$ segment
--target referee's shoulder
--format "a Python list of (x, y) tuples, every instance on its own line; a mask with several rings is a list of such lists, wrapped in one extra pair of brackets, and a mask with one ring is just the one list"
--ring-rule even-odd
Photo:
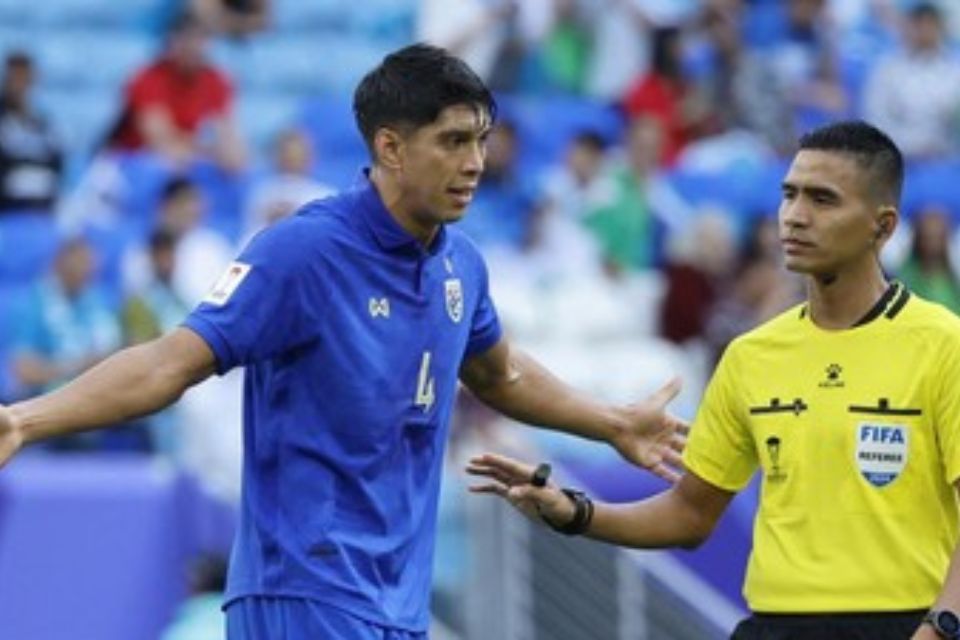
[(806, 306), (804, 302), (793, 306), (757, 326), (741, 334), (731, 341), (728, 349), (742, 349), (768, 345), (772, 342), (789, 336), (799, 327), (804, 317)]
[(911, 300), (904, 310), (903, 317), (903, 329), (911, 331), (921, 331), (929, 337), (939, 336), (943, 339), (960, 345), (960, 316), (941, 304), (923, 298), (911, 292)]

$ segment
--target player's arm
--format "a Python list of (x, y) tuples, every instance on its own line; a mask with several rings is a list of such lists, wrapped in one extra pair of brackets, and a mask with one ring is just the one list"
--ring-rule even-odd
[(680, 453), (685, 442), (686, 424), (665, 413), (665, 406), (679, 391), (679, 381), (673, 380), (642, 402), (621, 406), (605, 405), (565, 384), (528, 355), (513, 347), (505, 340), (500, 340), (494, 347), (465, 361), (460, 370), (460, 379), (481, 401), (511, 418), (526, 423), (555, 429), (590, 439), (607, 442), (613, 446), (627, 459), (669, 480), (679, 479), (674, 467), (680, 467)]
[(120, 351), (84, 373), (68, 384), (50, 393), (7, 407), (0, 405), (0, 464), (6, 461), (24, 444), (50, 437), (103, 427), (157, 411), (176, 401), (186, 389), (211, 375), (215, 369), (215, 357), (205, 341), (189, 329), (179, 328), (161, 338)]
[[(641, 501), (619, 505), (595, 503), (592, 519), (584, 535), (605, 542), (635, 548), (694, 547), (706, 541), (734, 494), (710, 484), (692, 473), (686, 473), (676, 484), (658, 495)], [(486, 484), (471, 487), (472, 492), (494, 494), (506, 499), (516, 508), (535, 521), (542, 522), (544, 517), (555, 525), (562, 526), (573, 521), (575, 516), (575, 504), (551, 482), (541, 488), (531, 484), (534, 468), (509, 457), (487, 454), (471, 459), (467, 470), (471, 474), (489, 480)]]

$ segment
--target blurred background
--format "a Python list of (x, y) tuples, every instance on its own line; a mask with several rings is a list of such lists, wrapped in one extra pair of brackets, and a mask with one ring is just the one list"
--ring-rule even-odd
[[(466, 59), (496, 91), (502, 110), (490, 142), (486, 175), (462, 226), (483, 248), (502, 319), (513, 339), (571, 382), (601, 398), (622, 401), (642, 397), (676, 374), (686, 382), (674, 412), (690, 420), (716, 358), (730, 339), (801, 299), (802, 289), (781, 267), (775, 222), (779, 185), (799, 133), (837, 118), (862, 117), (887, 130), (910, 158), (902, 224), (883, 256), (888, 272), (922, 295), (960, 311), (956, 224), (960, 210), (960, 62), (955, 37), (960, 27), (960, 3), (904, 0), (76, 0), (0, 0), (0, 401), (8, 403), (57, 386), (120, 347), (155, 337), (178, 324), (252, 234), (312, 199), (351, 186), (367, 158), (349, 108), (354, 85), (389, 51), (420, 39), (444, 46)], [(220, 594), (239, 490), (241, 372), (192, 389), (177, 406), (140, 422), (33, 446), (0, 474), (0, 637), (15, 640), (199, 640), (221, 638)], [(536, 531), (494, 501), (466, 496), (463, 463), (474, 452), (493, 449), (556, 462), (559, 477), (609, 501), (635, 500), (664, 487), (599, 445), (510, 425), (463, 394), (452, 428), (440, 516), (434, 602), (436, 640), (724, 638), (744, 609), (740, 591), (756, 496), (753, 486), (737, 498), (712, 541), (696, 551), (634, 553)]]

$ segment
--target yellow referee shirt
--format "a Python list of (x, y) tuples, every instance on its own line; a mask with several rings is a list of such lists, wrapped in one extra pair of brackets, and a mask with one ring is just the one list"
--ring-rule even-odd
[(717, 368), (694, 423), (684, 457), (688, 470), (715, 486), (732, 491), (742, 490), (758, 467), (764, 475), (744, 593), (752, 611), (778, 613), (855, 612), (911, 610), (929, 607), (940, 591), (958, 535), (958, 500), (952, 485), (960, 475), (960, 319), (941, 307), (920, 299), (894, 283), (868, 321), (848, 330), (828, 331), (817, 328), (801, 305), (732, 342)]

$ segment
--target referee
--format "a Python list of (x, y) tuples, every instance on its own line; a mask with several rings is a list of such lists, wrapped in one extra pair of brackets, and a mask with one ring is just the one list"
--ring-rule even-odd
[(117, 423), (170, 405), (190, 386), (214, 374), (245, 365), (243, 482), (239, 530), (230, 563), (225, 607), (229, 640), (421, 640), (426, 638), (438, 495), (449, 419), (459, 381), (489, 405), (514, 418), (612, 444), (624, 457), (673, 480), (686, 426), (664, 414), (664, 406), (679, 389), (675, 381), (644, 402), (622, 406), (602, 405), (566, 386), (504, 339), (489, 291), (485, 263), (474, 245), (450, 224), (464, 216), (484, 168), (485, 142), (497, 109), (489, 90), (463, 62), (431, 46), (415, 45), (392, 53), (363, 79), (354, 95), (354, 111), (373, 163), (349, 192), (313, 203), (258, 235), (180, 328), (155, 341), (120, 352), (58, 391), (0, 410), (0, 464), (33, 440)]
[(879, 251), (896, 228), (904, 165), (899, 150), (885, 134), (864, 122), (841, 122), (805, 135), (782, 186), (780, 233), (788, 269), (806, 275), (808, 301), (733, 341), (719, 363), (695, 420), (684, 457), (687, 472), (677, 485), (650, 499), (622, 506), (594, 505), (578, 492), (529, 484), (531, 468), (511, 459), (486, 455), (471, 461), (470, 472), (493, 480), (475, 489), (503, 496), (530, 515), (541, 514), (556, 528), (631, 547), (697, 546), (707, 538), (733, 496), (760, 470), (763, 484), (744, 592), (753, 614), (734, 630), (735, 640), (887, 640), (960, 638), (960, 562), (956, 558), (960, 464), (960, 319), (942, 307), (918, 298), (898, 283), (886, 281), (878, 260)]

